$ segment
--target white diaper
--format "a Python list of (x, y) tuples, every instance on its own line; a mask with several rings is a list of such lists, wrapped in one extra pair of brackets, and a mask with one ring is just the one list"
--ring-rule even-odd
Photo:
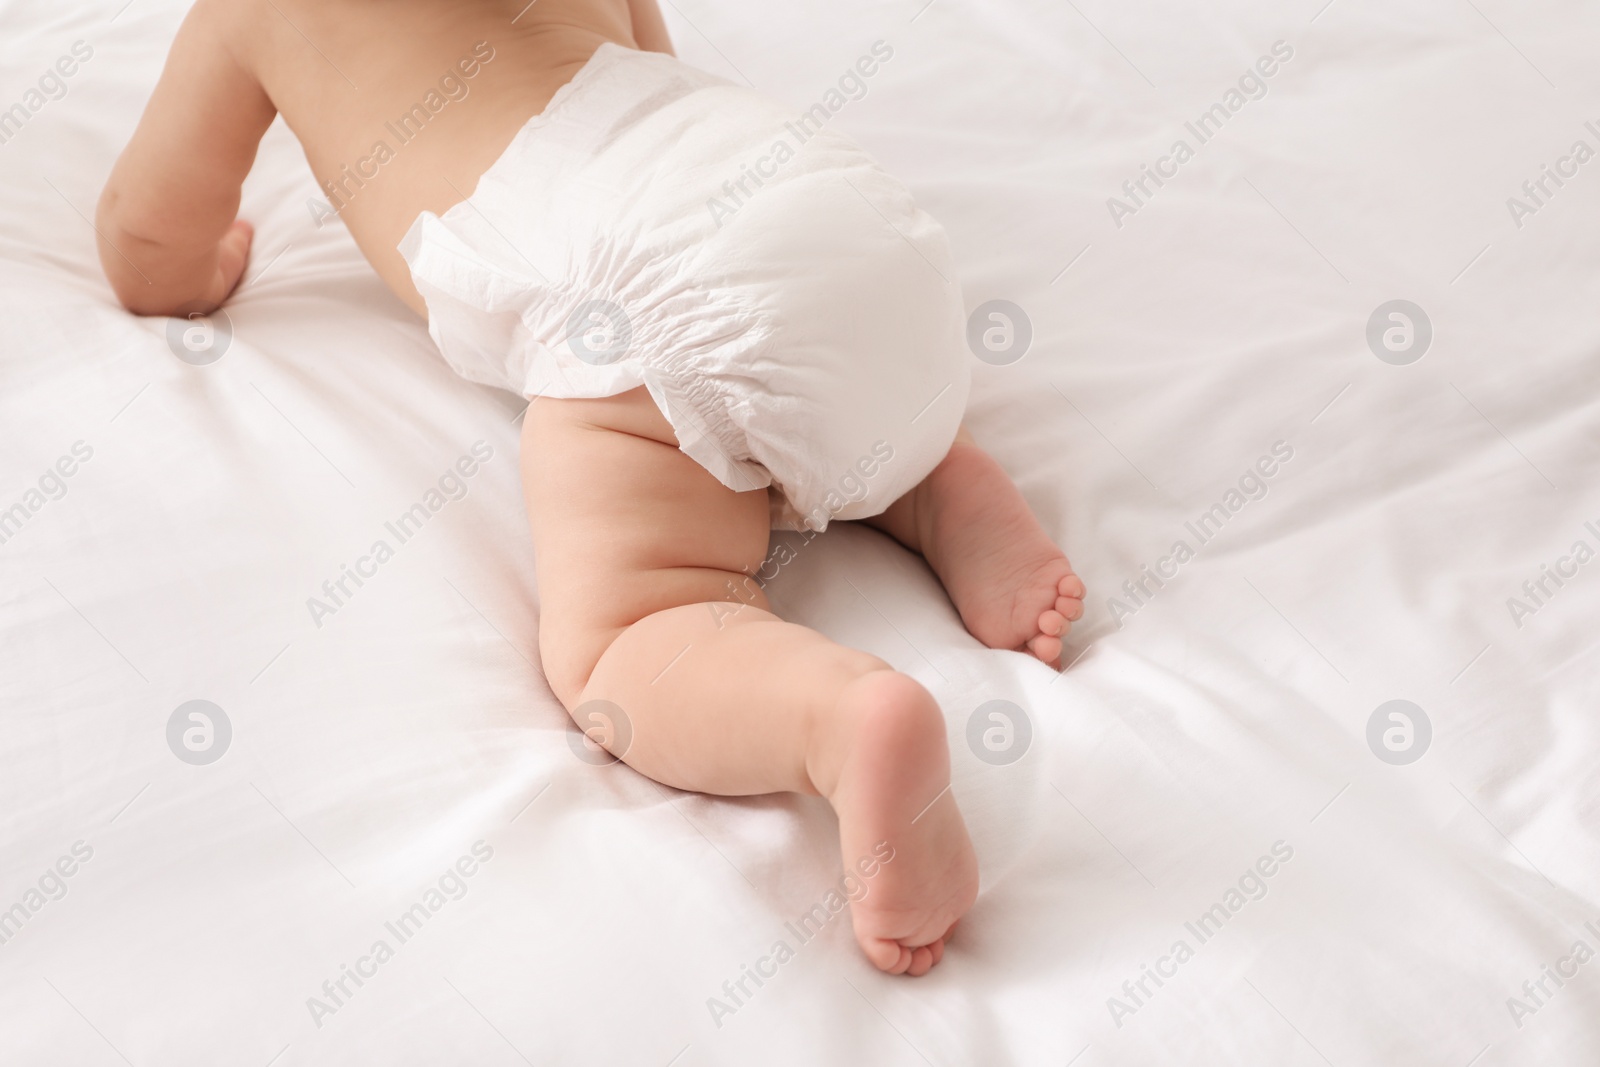
[(773, 526), (796, 529), (876, 515), (923, 479), (948, 451), (964, 410), (970, 381), (960, 289), (944, 232), (863, 150), (825, 126), (825, 104), (800, 117), (773, 100), (664, 56), (606, 44), (516, 137), (466, 201), (438, 216), (423, 212), (398, 246), (429, 309), (429, 331), (453, 369), (469, 379), (535, 397), (604, 397), (643, 385), (676, 431), (682, 450), (734, 491), (771, 487)]

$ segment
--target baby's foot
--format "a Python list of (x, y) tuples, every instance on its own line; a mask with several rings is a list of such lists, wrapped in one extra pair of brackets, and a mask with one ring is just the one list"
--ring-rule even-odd
[(991, 648), (1028, 651), (1048, 665), (1056, 666), (1071, 622), (1082, 616), (1085, 587), (1060, 549), (1052, 542), (1005, 471), (993, 458), (974, 445), (958, 440), (942, 463), (917, 488), (915, 505), (922, 552), (940, 578), (970, 633)]
[(976, 898), (978, 882), (976, 859), (959, 810), (949, 790), (949, 758), (944, 720), (936, 702), (924, 688), (905, 675), (883, 669), (860, 677), (845, 687), (839, 699), (838, 765), (826, 794), (838, 814), (844, 867), (866, 889), (851, 905), (853, 926), (859, 945), (874, 965), (887, 973), (921, 976), (942, 959), (945, 940)]

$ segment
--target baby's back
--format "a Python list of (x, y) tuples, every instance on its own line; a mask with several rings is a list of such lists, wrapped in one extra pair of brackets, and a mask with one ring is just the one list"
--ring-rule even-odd
[(419, 313), (426, 313), (395, 245), (423, 210), (441, 212), (471, 194), (480, 175), (499, 157), (519, 129), (546, 105), (604, 41), (635, 47), (635, 30), (628, 0), (340, 0), (201, 0), (195, 29), (218, 36), (220, 49), (253, 75), (301, 143), (318, 184), (380, 276)]

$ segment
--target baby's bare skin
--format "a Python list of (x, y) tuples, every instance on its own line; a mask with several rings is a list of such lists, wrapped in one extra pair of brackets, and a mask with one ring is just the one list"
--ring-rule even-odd
[[(100, 207), (101, 252), (114, 288), (130, 310), (159, 315), (191, 301), (216, 306), (237, 282), (242, 254), (212, 262), (237, 215), (238, 191), (266, 128), (279, 113), (299, 140), (319, 185), (343, 202), (339, 215), (381, 278), (419, 314), (427, 314), (396, 245), (422, 210), (440, 213), (466, 197), (528, 119), (540, 112), (602, 42), (671, 51), (654, 2), (614, 0), (514, 0), (470, 3), (435, 0), (199, 0), (183, 23), (139, 128), (111, 174)], [(402, 144), (393, 127), (432, 91), (445, 105), (429, 116), (421, 133)], [(393, 152), (390, 160), (364, 168), (375, 176), (359, 185), (348, 177), (381, 140)], [(465, 89), (455, 100), (439, 88), (446, 76)], [(243, 252), (248, 236), (232, 236), (227, 252)], [(134, 269), (154, 260), (160, 274)]]
[[(844, 865), (893, 851), (851, 909), (857, 940), (873, 964), (888, 972), (920, 975), (939, 962), (949, 933), (977, 896), (977, 863), (950, 785), (945, 719), (927, 689), (882, 661), (777, 618), (744, 577), (760, 568), (769, 543), (767, 490), (734, 493), (679, 449), (675, 433), (644, 389), (604, 399), (537, 400), (523, 423), (523, 474), (537, 559), (541, 656), (551, 688), (570, 713), (598, 699), (622, 707), (632, 726), (631, 744), (618, 755), (641, 773), (678, 788), (729, 796), (791, 791), (826, 796), (838, 815)], [(472, 3), (448, 0), (201, 0), (186, 19), (137, 131), (112, 172), (96, 213), (102, 263), (118, 299), (139, 315), (213, 311), (231, 294), (243, 272), (253, 231), (237, 218), (239, 191), (265, 130), (279, 112), (300, 140), (312, 170), (377, 274), (420, 316), (427, 312), (395, 247), (421, 211), (442, 213), (472, 193), (481, 175), (602, 43), (671, 52), (655, 0), (550, 0)], [(927, 558), (972, 633), (990, 647), (1028, 652), (1053, 666), (1070, 622), (1082, 615), (1083, 586), (1000, 467), (963, 432), (941, 464), (915, 489), (868, 522)], [(420, 132), (394, 128), (421, 103)]]

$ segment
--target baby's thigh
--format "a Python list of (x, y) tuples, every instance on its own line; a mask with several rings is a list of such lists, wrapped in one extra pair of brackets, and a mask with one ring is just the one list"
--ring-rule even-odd
[(766, 556), (770, 518), (767, 491), (734, 492), (679, 449), (670, 427), (642, 388), (620, 396), (596, 400), (538, 400), (528, 409), (522, 436), (522, 472), (536, 556), (541, 612), (541, 647), (547, 675), (559, 698), (578, 692), (601, 654), (622, 630), (652, 613), (681, 605), (718, 601), (741, 601), (765, 608), (766, 600), (750, 578)]

